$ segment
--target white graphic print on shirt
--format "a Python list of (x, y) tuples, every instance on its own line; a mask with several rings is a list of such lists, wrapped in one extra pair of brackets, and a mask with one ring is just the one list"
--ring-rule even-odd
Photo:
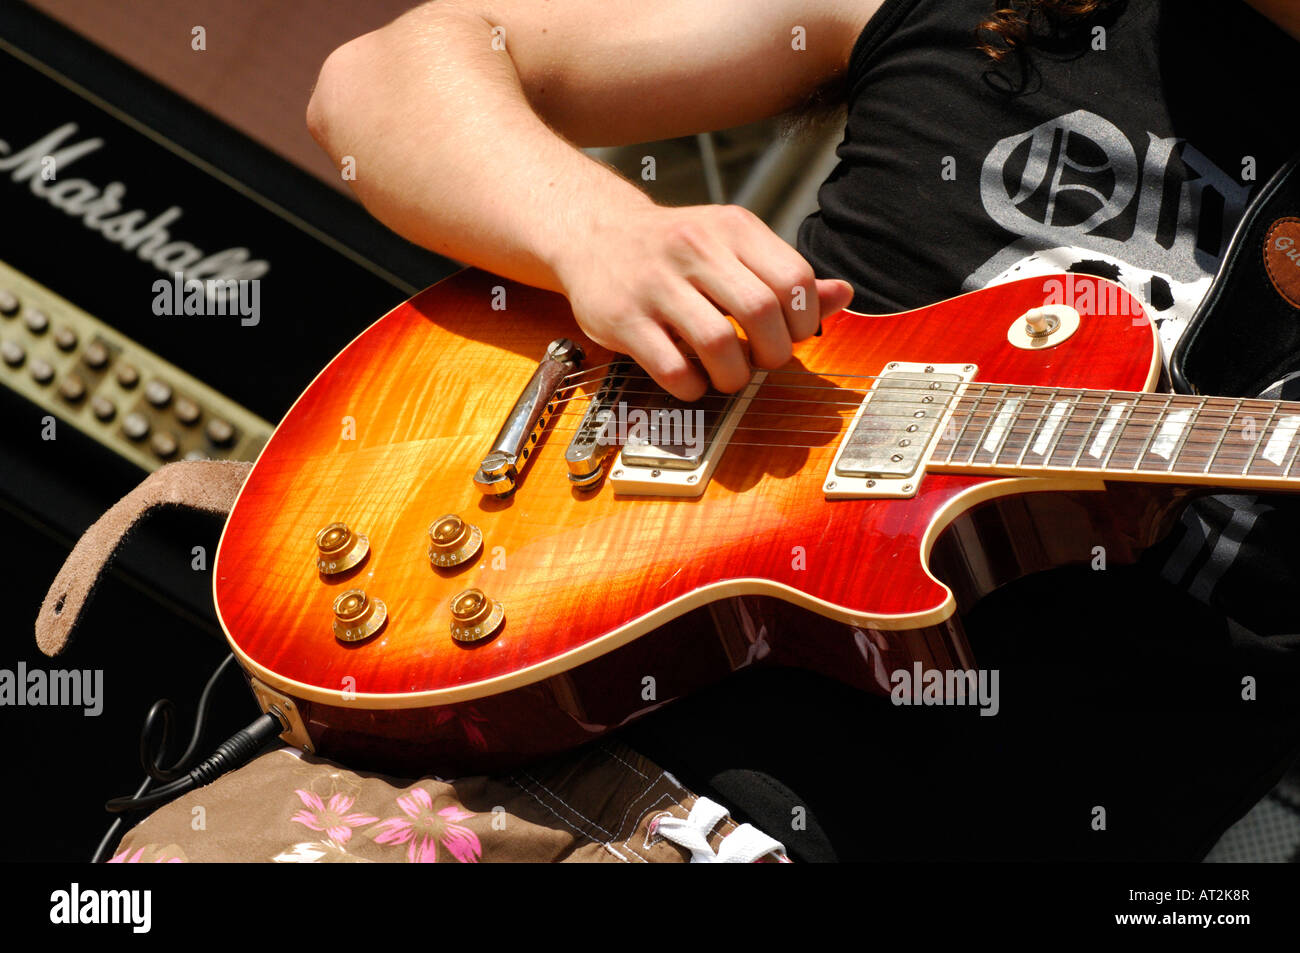
[[(1251, 185), (1236, 181), (1185, 140), (1147, 135), (1145, 154), (1140, 160), (1131, 140), (1116, 125), (1088, 110), (1078, 110), (997, 142), (985, 158), (980, 183), (982, 206), (999, 226), (1019, 236), (968, 276), (963, 283), (963, 291), (1051, 272), (1086, 270), (1116, 280), (1139, 299), (1158, 326), (1166, 356), (1208, 288), (1248, 201)], [(1206, 193), (1213, 193), (1222, 206), (1219, 228), (1205, 227)], [(1063, 212), (1061, 199), (1068, 195), (1069, 210)], [(1093, 210), (1080, 219), (1079, 208)]]

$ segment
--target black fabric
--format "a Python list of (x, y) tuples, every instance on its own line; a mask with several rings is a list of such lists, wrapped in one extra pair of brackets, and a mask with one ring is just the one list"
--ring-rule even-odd
[[(1271, 500), (1227, 496), (1190, 507), (1179, 529), (1133, 568), (1062, 569), (1024, 579), (987, 597), (966, 620), (979, 667), (999, 670), (1003, 706), (997, 717), (980, 717), (976, 709), (899, 707), (804, 672), (748, 669), (710, 692), (669, 707), (627, 730), (629, 743), (785, 843), (797, 859), (1196, 859), (1281, 776), (1300, 743), (1300, 639), (1300, 615), (1291, 596), (1300, 577), (1300, 509)], [(803, 224), (798, 245), (820, 274), (852, 281), (857, 311), (893, 312), (933, 302), (1000, 280), (1075, 269), (1118, 280), (1147, 305), (1168, 348), (1202, 299), (1251, 196), (1300, 146), (1300, 126), (1284, 103), (1298, 46), (1243, 3), (1215, 0), (1136, 0), (1112, 6), (1101, 21), (1106, 49), (1095, 49), (1092, 29), (1042, 40), (1029, 56), (996, 68), (974, 48), (973, 28), (995, 5), (985, 0), (889, 0), (858, 41), (851, 64), (849, 113), (839, 164), (820, 191), (821, 211)], [(1093, 829), (1096, 807), (1105, 808), (1106, 830)]]
[[(783, 842), (796, 860), (1198, 860), (1236, 819), (1269, 791), (1294, 757), (1300, 738), (1300, 659), (1248, 634), (1232, 635), (1223, 621), (1174, 588), (1155, 580), (1150, 565), (1094, 571), (1084, 568), (1062, 569), (1028, 578), (986, 597), (966, 621), (981, 666), (1000, 670), (1001, 709), (996, 717), (981, 717), (974, 708), (900, 706), (798, 670), (748, 669), (710, 691), (678, 703), (626, 729), (625, 740), (684, 781)], [(1242, 700), (1244, 677), (1254, 677), (1257, 701)], [(1105, 831), (1093, 827), (1096, 807), (1105, 808)]]

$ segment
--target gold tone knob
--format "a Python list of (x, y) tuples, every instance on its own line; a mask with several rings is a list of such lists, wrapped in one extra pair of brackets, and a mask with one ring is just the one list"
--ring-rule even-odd
[(369, 598), (363, 590), (351, 589), (341, 594), (334, 600), (333, 607), (334, 616), (333, 631), (336, 638), (344, 642), (356, 642), (370, 637), (381, 629), (387, 618), (386, 604), (381, 600)]
[(322, 574), (329, 575), (345, 572), (359, 564), (369, 552), (369, 542), (367, 536), (352, 532), (344, 522), (334, 522), (321, 529), (316, 536), (316, 545), (318, 550), (317, 567)]
[(448, 514), (438, 518), (429, 528), (430, 543), (429, 550), (429, 558), (432, 565), (437, 568), (450, 568), (464, 563), (473, 558), (482, 547), (482, 533), (478, 527), (467, 523), (456, 514)]
[(504, 609), (502, 605), (488, 598), (482, 590), (473, 588), (462, 591), (451, 600), (451, 634), (454, 639), (463, 642), (475, 642), (491, 636), (500, 626), (504, 620)]

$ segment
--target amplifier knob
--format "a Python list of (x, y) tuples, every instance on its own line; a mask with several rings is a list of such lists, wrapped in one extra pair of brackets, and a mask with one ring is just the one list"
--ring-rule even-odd
[(172, 388), (162, 380), (153, 379), (146, 384), (144, 393), (147, 401), (155, 407), (165, 407), (170, 401), (172, 397)]
[(84, 382), (75, 374), (70, 374), (60, 382), (58, 389), (61, 396), (70, 402), (78, 402), (85, 396), (86, 390)]
[(19, 300), (12, 292), (7, 289), (0, 289), (0, 313), (9, 316), (13, 316), (19, 310), (20, 304)]
[(76, 348), (78, 341), (78, 337), (75, 331), (65, 326), (61, 326), (55, 330), (53, 337), (56, 346), (61, 350), (67, 352), (71, 351)]
[(132, 412), (123, 419), (123, 432), (131, 441), (138, 441), (147, 436), (151, 428), (149, 420), (143, 415), (137, 412)]
[(100, 421), (107, 422), (112, 420), (116, 413), (116, 406), (112, 400), (101, 395), (97, 395), (92, 400), (90, 405), (93, 413)]
[(85, 350), (82, 356), (84, 363), (89, 367), (97, 370), (103, 368), (108, 362), (110, 355), (108, 350), (102, 342), (93, 341)]
[(429, 528), (430, 543), (429, 550), (429, 558), (432, 565), (437, 568), (449, 568), (460, 565), (473, 558), (482, 547), (482, 533), (478, 527), (467, 523), (456, 514), (447, 514), (437, 519)]
[(181, 397), (176, 400), (174, 410), (177, 417), (183, 424), (188, 426), (193, 425), (199, 419), (201, 411), (198, 405), (193, 401), (187, 398)]
[(340, 594), (333, 602), (334, 619), (332, 628), (336, 639), (345, 642), (355, 642), (363, 640), (375, 634), (385, 624), (387, 617), (386, 606), (382, 600), (369, 598), (363, 590), (353, 589)]
[(224, 420), (217, 418), (211, 418), (205, 429), (208, 439), (217, 446), (224, 446), (230, 444), (234, 436), (234, 430), (231, 424)]
[(139, 380), (139, 372), (132, 364), (119, 364), (116, 374), (117, 379), (120, 385), (125, 388), (130, 389), (136, 386)]
[(178, 450), (178, 443), (174, 436), (164, 431), (157, 431), (151, 439), (150, 446), (154, 453), (161, 459), (167, 459), (175, 455)]
[(6, 340), (0, 343), (0, 357), (2, 357), (5, 363), (13, 367), (17, 367), (21, 365), (26, 357), (26, 352), (22, 345), (16, 341)]
[(365, 535), (354, 533), (344, 522), (334, 522), (321, 529), (316, 536), (316, 544), (318, 552), (317, 567), (323, 575), (330, 575), (346, 572), (360, 563), (369, 552), (369, 541)]
[(35, 334), (42, 334), (48, 329), (49, 323), (48, 317), (43, 311), (32, 309), (27, 311), (24, 317), (24, 322), (29, 331)]
[(489, 637), (498, 630), (504, 619), (504, 609), (501, 604), (488, 598), (482, 590), (473, 588), (462, 591), (451, 600), (452, 621), (450, 628), (452, 637), (459, 642), (476, 642)]
[(54, 378), (54, 368), (48, 361), (42, 358), (37, 358), (32, 361), (29, 368), (31, 376), (37, 383), (43, 385), (48, 383)]

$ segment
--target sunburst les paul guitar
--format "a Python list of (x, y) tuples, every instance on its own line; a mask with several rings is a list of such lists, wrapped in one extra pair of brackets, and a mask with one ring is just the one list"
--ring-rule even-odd
[(325, 367), (266, 444), (232, 511), (214, 565), (219, 618), (263, 708), (280, 711), (290, 741), (353, 765), (427, 774), (491, 770), (580, 744), (751, 663), (800, 665), (887, 695), (897, 669), (967, 670), (975, 664), (960, 628), (958, 611), (996, 586), (1033, 570), (1092, 559), (1101, 545), (1112, 562), (1130, 559), (1165, 533), (1189, 494), (1219, 488), (1293, 489), (1300, 404), (1154, 394), (1161, 367), (1158, 339), (1137, 302), (1116, 285), (1081, 275), (1021, 280), (899, 315), (835, 314), (781, 369), (757, 372), (745, 390), (685, 405), (668, 397), (637, 366), (582, 337), (564, 298), (470, 270), (447, 279), (381, 318)]

